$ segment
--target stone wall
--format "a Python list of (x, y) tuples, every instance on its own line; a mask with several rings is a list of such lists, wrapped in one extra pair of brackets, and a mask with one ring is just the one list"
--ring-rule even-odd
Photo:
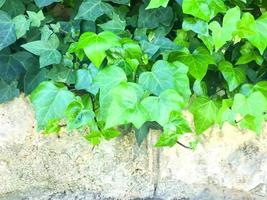
[(67, 134), (62, 132), (60, 138), (54, 135), (44, 136), (35, 131), (34, 113), (26, 98), (20, 97), (9, 103), (0, 105), (0, 200), (46, 200), (115, 199), (163, 199), (216, 200), (224, 199), (229, 200), (267, 199), (267, 142), (266, 133), (259, 137), (250, 132), (242, 132), (226, 124), (221, 131), (216, 127), (203, 134), (203, 141), (198, 147), (196, 151), (192, 151), (179, 146), (171, 148), (157, 149), (153, 147), (159, 133), (152, 131), (148, 138), (140, 148), (136, 144), (132, 133), (109, 142), (104, 142), (93, 149), (78, 133)]

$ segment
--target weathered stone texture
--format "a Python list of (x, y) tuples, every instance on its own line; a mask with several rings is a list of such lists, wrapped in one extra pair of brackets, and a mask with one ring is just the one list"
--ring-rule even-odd
[[(0, 105), (0, 200), (20, 200), (24, 199), (35, 200), (114, 199), (172, 199), (211, 200), (215, 199), (238, 200), (267, 199), (267, 142), (266, 133), (259, 137), (250, 132), (243, 132), (228, 125), (224, 126), (222, 130), (215, 127), (204, 134), (202, 140), (196, 151), (191, 151), (180, 146), (171, 148), (157, 149), (152, 146), (157, 138), (158, 133), (152, 131), (147, 141), (139, 148), (134, 141), (133, 133), (108, 142), (104, 142), (94, 149), (77, 133), (68, 134), (63, 132), (59, 139), (56, 135), (44, 136), (35, 131), (34, 115), (31, 107), (26, 98), (20, 97), (9, 103)], [(191, 136), (186, 136), (182, 140), (185, 144)]]

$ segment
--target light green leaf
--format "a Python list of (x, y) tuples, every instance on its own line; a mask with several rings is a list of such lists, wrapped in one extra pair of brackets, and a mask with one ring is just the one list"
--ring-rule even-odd
[(176, 133), (167, 134), (169, 133), (164, 133), (162, 134), (161, 134), (159, 139), (155, 145), (155, 147), (164, 147), (166, 146), (171, 147), (175, 145), (177, 143), (178, 139), (178, 134)]
[(76, 89), (81, 90), (85, 90), (93, 94), (96, 94), (98, 92), (99, 88), (93, 83), (93, 79), (95, 76), (97, 72), (89, 68), (90, 69), (81, 69), (77, 70), (76, 75), (77, 80), (75, 86)]
[(209, 24), (209, 27), (212, 32), (212, 37), (217, 51), (228, 41), (232, 40), (237, 30), (237, 24), (240, 19), (240, 15), (241, 15), (239, 7), (235, 7), (233, 8), (228, 10), (225, 15), (223, 19), (223, 24), (221, 28), (220, 24), (216, 21), (214, 21)]
[(15, 27), (17, 39), (25, 35), (28, 30), (29, 30), (30, 26), (30, 21), (26, 19), (27, 18), (23, 15), (20, 15), (16, 16), (13, 20), (13, 21), (15, 25)]
[(27, 13), (29, 17), (30, 23), (31, 21), (31, 26), (34, 27), (40, 27), (41, 23), (45, 18), (41, 9), (40, 11), (36, 13), (31, 11), (27, 11)]
[(246, 38), (252, 44), (259, 49), (259, 50), (262, 55), (267, 46), (267, 34), (265, 34), (267, 31), (267, 12), (264, 12), (256, 21), (251, 13), (244, 13), (240, 22), (238, 23), (239, 35), (242, 38)]
[(119, 39), (116, 35), (111, 32), (102, 32), (98, 35), (92, 32), (87, 32), (83, 34), (82, 34), (80, 38), (78, 43), (78, 47), (79, 49), (83, 49), (88, 58), (89, 58), (96, 67), (100, 67), (102, 63), (106, 56), (106, 51), (112, 47), (119, 46), (120, 46)]
[(6, 0), (0, 0), (0, 9), (2, 7)]
[(224, 78), (227, 82), (229, 87), (229, 91), (233, 91), (235, 89), (244, 82), (245, 82), (246, 78), (245, 70), (241, 68), (237, 67), (233, 67), (231, 63), (226, 61), (224, 61), (219, 64), (219, 69), (222, 73)]
[(257, 117), (250, 115), (248, 115), (244, 117), (240, 122), (240, 127), (243, 128), (251, 130), (255, 132), (259, 135), (262, 131), (263, 129), (264, 119), (262, 115), (260, 116), (255, 116)]
[(180, 111), (184, 107), (185, 103), (181, 95), (176, 92), (176, 91), (172, 89), (169, 89), (162, 92), (159, 97), (152, 96), (144, 98), (141, 103), (147, 111), (149, 115), (149, 120), (147, 121), (155, 121), (159, 123), (159, 124), (163, 126), (169, 122), (169, 120), (171, 112), (176, 111)]
[(45, 128), (50, 120), (55, 119), (61, 119), (65, 117), (65, 111), (70, 102), (74, 101), (74, 94), (68, 90), (65, 86), (58, 86), (54, 84), (51, 82), (43, 82), (36, 88), (32, 94), (31, 93), (30, 99), (35, 109), (37, 121), (38, 129), (40, 130)]
[(151, 9), (158, 8), (162, 6), (163, 7), (167, 7), (169, 0), (150, 0), (150, 2), (148, 6), (147, 5), (146, 9)]
[(16, 35), (15, 26), (13, 22), (9, 16), (6, 12), (0, 10), (0, 51), (6, 47), (10, 45), (16, 41)]
[(223, 0), (183, 0), (182, 6), (184, 14), (189, 14), (201, 19), (206, 20), (204, 21), (209, 21), (220, 12), (225, 12), (226, 10), (226, 8)]
[(178, 61), (182, 62), (189, 67), (189, 73), (195, 78), (199, 80), (202, 80), (204, 76), (205, 76), (208, 69), (208, 65), (210, 64), (214, 64), (214, 62), (213, 58), (207, 50), (207, 49), (203, 47), (199, 47), (191, 54), (189, 51), (185, 52), (179, 52), (171, 53), (169, 57), (169, 59), (172, 63), (174, 61)]
[(184, 20), (182, 25), (184, 30), (188, 31), (191, 30), (198, 34), (207, 36), (209, 35), (208, 30), (208, 23), (202, 20), (196, 18), (190, 17), (186, 17)]
[(86, 0), (80, 5), (79, 10), (75, 18), (75, 20), (82, 19), (84, 20), (95, 21), (96, 19), (104, 14), (111, 14), (113, 10), (113, 7), (107, 3), (105, 3), (100, 0)]
[(124, 71), (120, 68), (115, 66), (109, 66), (105, 68), (98, 73), (93, 82), (100, 88), (101, 97), (104, 97), (112, 88), (116, 86), (120, 83), (124, 81), (127, 81), (127, 78)]
[(38, 56), (40, 56), (40, 66), (41, 68), (52, 64), (59, 64), (61, 60), (61, 54), (57, 49), (59, 45), (59, 41), (56, 35), (54, 34), (50, 36), (50, 37), (47, 41), (43, 40), (36, 41), (28, 43), (25, 44), (20, 47), (22, 47), (28, 51)]
[(249, 63), (253, 61), (255, 61), (258, 65), (262, 65), (263, 61), (264, 61), (263, 57), (262, 57), (257, 49), (248, 42), (246, 42), (241, 48), (240, 50), (241, 56), (236, 63), (236, 65), (240, 65)]
[(124, 124), (133, 123), (136, 128), (140, 128), (147, 119), (147, 114), (146, 116), (145, 110), (141, 104), (139, 103), (144, 94), (143, 89), (138, 85), (134, 83), (121, 82), (120, 84), (111, 89), (104, 99), (100, 103), (100, 114), (103, 118), (106, 123), (105, 125), (105, 129)]
[(197, 97), (193, 102), (189, 109), (189, 111), (193, 114), (194, 118), (195, 129), (197, 134), (201, 134), (202, 133), (210, 127), (216, 123), (217, 115), (220, 105), (216, 102), (212, 100), (211, 100), (207, 97)]
[(139, 80), (139, 84), (140, 84), (147, 90), (153, 94), (158, 95), (165, 90), (170, 89), (174, 89), (181, 94), (186, 98), (190, 97), (191, 92), (189, 86), (189, 80), (187, 76), (187, 66), (186, 66), (181, 63), (177, 62), (174, 64), (172, 64), (166, 61), (160, 60), (153, 65), (152, 70), (151, 72), (145, 72), (140, 75)]
[(238, 93), (234, 96), (234, 100), (233, 104), (232, 109), (235, 113), (238, 113), (242, 115), (242, 116), (251, 115), (257, 117), (263, 115), (263, 114), (267, 109), (267, 103), (266, 99), (262, 93), (258, 91), (250, 94), (247, 97), (239, 93)]

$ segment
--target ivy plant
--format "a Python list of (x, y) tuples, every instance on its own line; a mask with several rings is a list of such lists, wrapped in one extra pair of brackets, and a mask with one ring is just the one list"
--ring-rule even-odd
[[(29, 96), (36, 113), (37, 129), (47, 134), (56, 133), (63, 127), (69, 132), (77, 129), (84, 138), (94, 145), (98, 145), (103, 140), (109, 140), (134, 130), (137, 142), (140, 146), (151, 129), (161, 130), (161, 134), (155, 146), (159, 147), (181, 145), (195, 147), (201, 134), (212, 126), (217, 125), (221, 127), (225, 122), (260, 134), (266, 121), (267, 103), (267, 5), (266, 0), (93, 0), (0, 0), (0, 103), (4, 103), (18, 96), (22, 92)], [(179, 143), (181, 135), (192, 133), (197, 139), (186, 145)], [(194, 118), (194, 126), (190, 124), (185, 116), (185, 111), (191, 112)]]

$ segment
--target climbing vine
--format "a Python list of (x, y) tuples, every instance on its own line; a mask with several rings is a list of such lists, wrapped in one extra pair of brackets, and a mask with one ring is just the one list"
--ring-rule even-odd
[[(48, 133), (58, 133), (63, 126), (68, 131), (78, 130), (92, 145), (97, 145), (104, 139), (109, 140), (120, 135), (124, 131), (134, 130), (139, 146), (147, 136), (150, 128), (161, 130), (161, 134), (155, 146), (159, 147), (176, 145), (183, 133), (193, 133), (197, 139), (191, 143), (192, 148), (197, 143), (199, 135), (215, 124), (221, 126), (226, 122), (238, 127), (252, 130), (260, 134), (266, 119), (267, 103), (267, 11), (267, 1), (262, 0), (65, 0), (0, 0), (0, 103), (6, 102), (18, 96), (21, 91), (28, 95), (35, 109), (38, 130)], [(194, 116), (194, 127), (190, 126), (184, 115), (184, 110), (189, 110)]]

